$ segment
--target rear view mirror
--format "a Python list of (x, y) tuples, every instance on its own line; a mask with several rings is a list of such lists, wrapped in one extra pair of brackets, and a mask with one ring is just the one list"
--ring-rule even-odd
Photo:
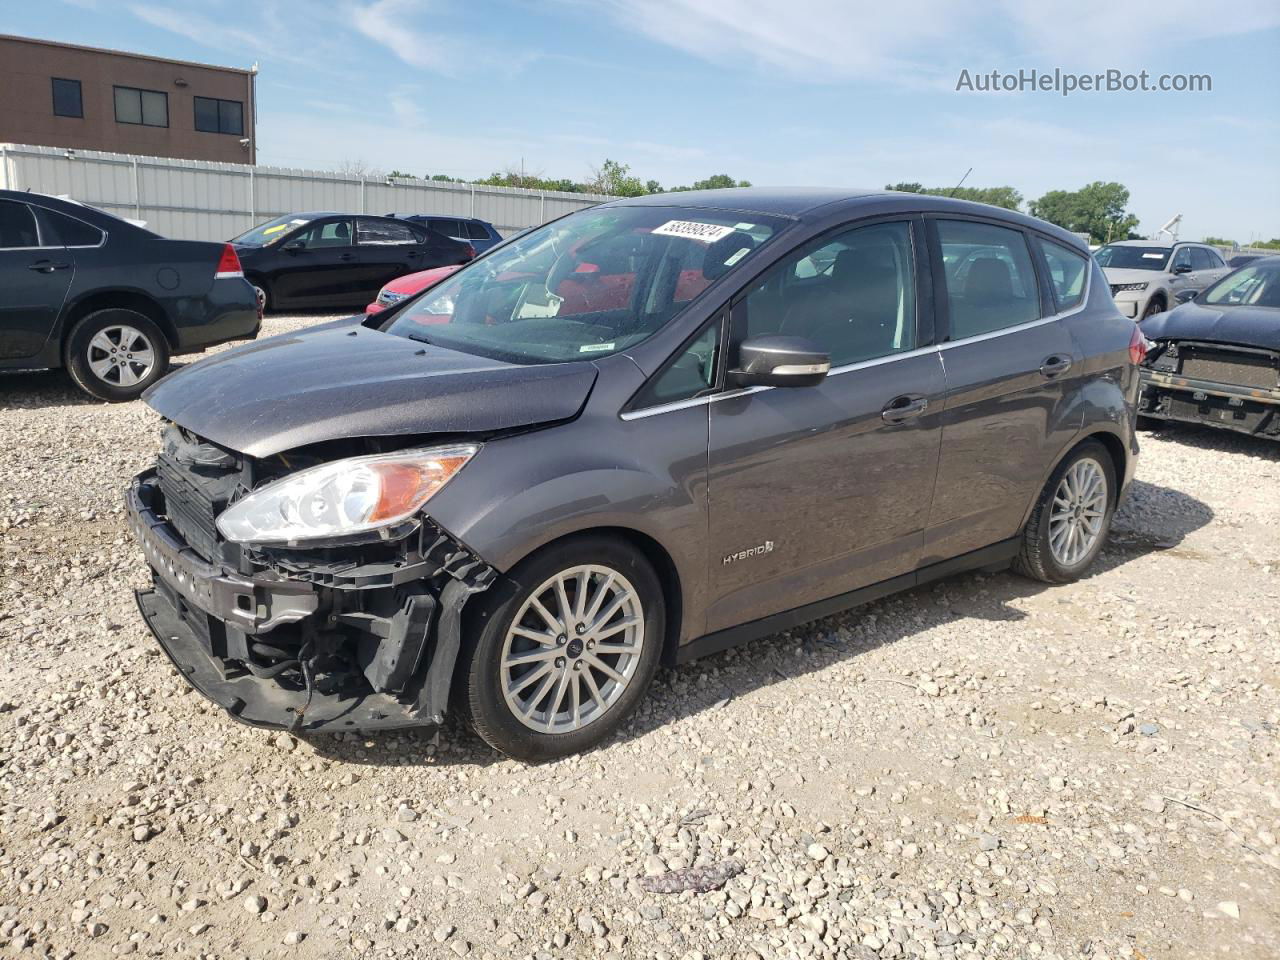
[(726, 374), (731, 387), (765, 386), (791, 387), (816, 385), (821, 382), (830, 370), (830, 355), (806, 338), (776, 335), (767, 335), (750, 338), (742, 342), (738, 350), (738, 366)]
[(283, 250), (290, 252), (295, 252), (306, 249), (306, 241), (302, 238), (296, 238), (289, 241), (283, 246)]
[(1176, 294), (1174, 299), (1179, 304), (1188, 302), (1194, 299), (1197, 295), (1198, 291), (1190, 290), (1185, 290)]

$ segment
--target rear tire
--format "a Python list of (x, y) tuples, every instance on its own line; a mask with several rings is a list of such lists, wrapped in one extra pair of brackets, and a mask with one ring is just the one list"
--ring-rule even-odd
[(270, 291), (265, 281), (257, 278), (250, 278), (249, 281), (254, 290), (257, 302), (259, 313), (264, 315), (272, 306)]
[(471, 639), (460, 655), (455, 697), (474, 730), (490, 745), (513, 759), (538, 762), (585, 751), (606, 739), (634, 712), (656, 672), (665, 633), (665, 608), (659, 579), (643, 555), (622, 541), (600, 535), (586, 535), (557, 543), (525, 560), (476, 600), (477, 608), (467, 621)]
[(1012, 566), (1016, 571), (1032, 579), (1052, 583), (1065, 583), (1080, 579), (1105, 545), (1114, 513), (1117, 496), (1116, 470), (1109, 451), (1097, 440), (1086, 440), (1075, 448), (1056, 468), (1037, 500), (1024, 531), (1022, 547)]
[(125, 402), (135, 399), (167, 372), (170, 357), (167, 339), (157, 325), (141, 313), (126, 308), (107, 308), (89, 313), (76, 324), (67, 339), (64, 362), (71, 377), (78, 387), (93, 397), (109, 402)]

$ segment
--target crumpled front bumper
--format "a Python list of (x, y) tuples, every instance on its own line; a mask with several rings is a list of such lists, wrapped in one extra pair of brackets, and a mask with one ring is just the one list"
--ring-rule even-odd
[[(456, 544), (437, 569), (423, 556), (421, 567), (436, 571), (429, 585), (414, 583), (407, 599), (402, 584), (346, 591), (302, 578), (292, 578), (265, 571), (250, 577), (208, 561), (187, 544), (158, 508), (159, 495), (153, 471), (137, 476), (126, 493), (127, 521), (141, 545), (152, 574), (153, 588), (135, 592), (140, 613), (168, 658), (194, 688), (234, 718), (249, 725), (302, 732), (366, 731), (435, 725), (442, 722), (460, 641), (461, 610), (469, 595), (488, 586), (493, 571), (481, 562), (459, 565)], [(352, 675), (359, 682), (325, 690), (300, 666), (291, 677), (252, 662), (255, 642), (277, 643), (274, 632), (291, 625), (316, 639), (316, 645), (339, 649), (359, 663)], [(360, 674), (360, 668), (396, 689), (376, 689)], [(383, 600), (402, 604), (383, 617), (373, 612)]]

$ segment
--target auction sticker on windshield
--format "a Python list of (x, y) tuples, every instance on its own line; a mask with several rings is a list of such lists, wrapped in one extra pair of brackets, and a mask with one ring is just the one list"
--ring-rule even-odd
[(735, 228), (731, 226), (693, 221), (670, 220), (651, 231), (656, 235), (683, 237), (696, 240), (710, 244), (734, 232)]

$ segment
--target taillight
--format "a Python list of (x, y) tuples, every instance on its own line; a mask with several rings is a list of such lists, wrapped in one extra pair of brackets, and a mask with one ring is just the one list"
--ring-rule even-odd
[(470, 244), (466, 244), (465, 248), (468, 259), (475, 259), (476, 253), (474, 246)]
[(1147, 354), (1147, 342), (1145, 337), (1135, 323), (1131, 336), (1128, 349), (1130, 362), (1136, 366), (1141, 365), (1145, 359)]
[(242, 278), (244, 273), (235, 248), (228, 242), (223, 248), (215, 273), (215, 279)]

